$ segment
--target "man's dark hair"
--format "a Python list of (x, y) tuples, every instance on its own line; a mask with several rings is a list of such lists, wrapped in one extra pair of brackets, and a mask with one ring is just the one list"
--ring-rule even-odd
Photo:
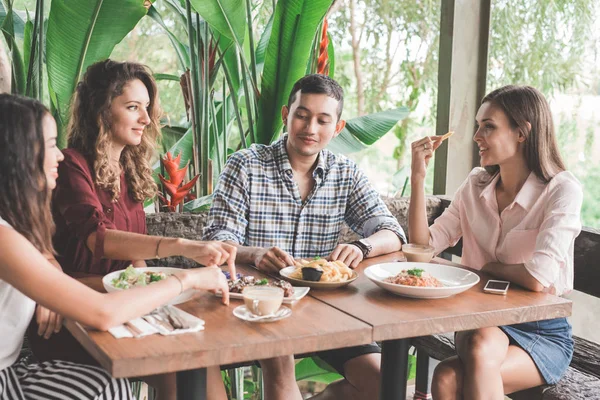
[(292, 103), (296, 100), (296, 94), (300, 91), (304, 94), (324, 94), (337, 100), (338, 102), (337, 113), (338, 122), (341, 116), (343, 107), (343, 90), (339, 84), (333, 79), (328, 76), (320, 74), (310, 74), (312, 75), (307, 75), (298, 80), (294, 85), (291, 91), (288, 101), (288, 108), (291, 108)]

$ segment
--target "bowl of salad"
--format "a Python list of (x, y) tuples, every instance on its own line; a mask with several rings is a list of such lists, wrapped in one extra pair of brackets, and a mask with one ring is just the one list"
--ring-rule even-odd
[[(102, 280), (103, 285), (107, 292), (111, 292), (129, 289), (135, 287), (147, 286), (165, 279), (179, 271), (181, 269), (168, 267), (154, 267), (136, 268), (130, 265), (127, 269), (112, 272), (104, 276)], [(191, 299), (194, 294), (194, 290), (189, 289), (171, 300), (168, 304), (173, 305), (183, 303)]]

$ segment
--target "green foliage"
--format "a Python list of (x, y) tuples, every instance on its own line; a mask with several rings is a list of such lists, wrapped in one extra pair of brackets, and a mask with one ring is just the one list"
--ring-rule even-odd
[(278, 136), (283, 125), (279, 116), (282, 105), (286, 104), (290, 92), (295, 81), (304, 75), (315, 33), (332, 1), (333, 0), (279, 0), (276, 6), (271, 35), (265, 58), (258, 113), (257, 130), (257, 142), (268, 144)]
[[(47, 51), (47, 67), (50, 87), (56, 99), (54, 106), (58, 110), (59, 122), (65, 121), (72, 95), (78, 81), (89, 65), (100, 60), (108, 58), (115, 46), (119, 42), (134, 28), (137, 23), (146, 13), (143, 2), (136, 0), (79, 0), (74, 2), (53, 1), (48, 22)], [(64, 135), (59, 135), (59, 145), (64, 146), (66, 141)], [(119, 18), (114, 17), (119, 14)]]

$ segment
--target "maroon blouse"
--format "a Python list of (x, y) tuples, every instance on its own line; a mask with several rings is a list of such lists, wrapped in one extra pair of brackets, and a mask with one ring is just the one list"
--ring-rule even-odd
[[(112, 271), (126, 268), (132, 260), (110, 260), (104, 258), (104, 238), (106, 229), (113, 229), (135, 233), (146, 234), (146, 222), (142, 203), (135, 201), (129, 194), (124, 173), (120, 177), (121, 190), (120, 197), (116, 202), (112, 202), (110, 193), (97, 187), (94, 183), (90, 165), (81, 153), (73, 149), (65, 149), (63, 152), (65, 159), (59, 164), (57, 186), (53, 193), (52, 208), (56, 231), (53, 239), (58, 261), (65, 272), (83, 272), (103, 275)], [(89, 235), (96, 231), (95, 255), (88, 248), (86, 242)]]

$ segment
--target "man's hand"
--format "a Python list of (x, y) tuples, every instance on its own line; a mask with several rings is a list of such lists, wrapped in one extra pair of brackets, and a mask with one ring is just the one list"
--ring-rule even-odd
[(329, 257), (328, 257), (330, 261), (341, 261), (349, 267), (353, 269), (357, 267), (359, 263), (363, 260), (363, 254), (361, 250), (355, 245), (349, 244), (339, 244), (334, 250)]
[(50, 338), (53, 333), (58, 333), (62, 326), (62, 322), (63, 318), (58, 314), (38, 304), (36, 310), (36, 320), (38, 324), (38, 335), (42, 336), (46, 339)]
[(260, 271), (276, 273), (283, 268), (294, 265), (294, 259), (284, 251), (277, 247), (271, 247), (270, 249), (262, 248), (257, 251), (254, 258), (254, 264)]

